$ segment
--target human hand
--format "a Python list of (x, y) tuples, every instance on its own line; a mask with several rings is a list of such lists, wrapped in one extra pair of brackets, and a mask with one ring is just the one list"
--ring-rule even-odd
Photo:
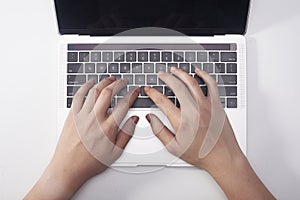
[(179, 157), (187, 162), (200, 168), (206, 169), (207, 171), (216, 170), (221, 166), (224, 166), (230, 157), (242, 155), (241, 151), (238, 145), (226, 114), (220, 102), (219, 94), (216, 82), (207, 72), (196, 69), (196, 74), (202, 78), (207, 85), (209, 94), (205, 96), (196, 80), (179, 68), (171, 67), (172, 74), (166, 73), (160, 73), (159, 78), (167, 84), (173, 91), (177, 97), (180, 103), (180, 108), (178, 108), (165, 96), (153, 88), (146, 87), (144, 92), (149, 96), (168, 118), (175, 132), (175, 135), (166, 127), (162, 123), (155, 115), (151, 114), (147, 115), (148, 122), (150, 121), (153, 131), (171, 153)]
[(148, 96), (149, 96), (168, 118), (175, 132), (175, 136), (154, 114), (148, 114), (146, 117), (150, 123), (154, 133), (166, 147), (169, 152), (195, 166), (206, 170), (213, 177), (223, 190), (229, 199), (275, 199), (272, 195), (259, 179), (240, 149), (229, 121), (221, 104), (217, 85), (215, 80), (207, 73), (198, 69), (195, 70), (196, 75), (203, 79), (208, 88), (208, 94), (206, 97), (195, 79), (180, 69), (173, 67), (171, 69), (172, 74), (160, 72), (158, 77), (167, 84), (173, 91), (177, 97), (180, 103), (180, 108), (178, 108), (165, 96), (153, 88), (147, 87), (143, 88)]
[[(139, 119), (135, 116), (129, 118), (120, 131), (119, 125), (127, 113), (128, 109), (137, 97), (139, 93), (139, 87), (127, 93), (122, 100), (114, 108), (110, 113), (108, 112), (111, 102), (112, 97), (116, 95), (127, 83), (126, 79), (117, 80), (113, 77), (105, 79), (93, 87), (93, 82), (89, 81), (82, 86), (75, 95), (69, 114), (66, 120), (54, 155), (50, 163), (39, 181), (25, 199), (69, 199), (79, 187), (90, 178), (102, 172), (120, 156), (123, 150), (133, 134), (135, 126)], [(88, 93), (85, 102), (83, 97)]]

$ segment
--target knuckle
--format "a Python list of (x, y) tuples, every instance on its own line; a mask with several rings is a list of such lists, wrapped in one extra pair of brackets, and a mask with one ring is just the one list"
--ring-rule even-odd
[(107, 87), (108, 88), (103, 89), (101, 93), (103, 94), (101, 95), (107, 96), (111, 96), (113, 92), (112, 89)]
[(199, 86), (198, 82), (193, 78), (192, 80), (191, 78), (191, 86), (195, 88), (198, 88)]
[(165, 101), (165, 100), (164, 96), (158, 94), (157, 96), (156, 94), (155, 100), (156, 104), (159, 104), (160, 105), (164, 103)]

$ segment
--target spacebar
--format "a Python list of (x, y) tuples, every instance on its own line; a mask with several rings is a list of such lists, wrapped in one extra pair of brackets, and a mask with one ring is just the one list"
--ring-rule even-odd
[(154, 103), (150, 98), (137, 98), (139, 99), (135, 99), (137, 100), (133, 103), (132, 108), (146, 108), (157, 107)]

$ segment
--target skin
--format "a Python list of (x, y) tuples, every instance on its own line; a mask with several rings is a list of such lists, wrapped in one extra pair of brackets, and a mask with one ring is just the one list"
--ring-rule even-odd
[[(166, 147), (168, 151), (196, 167), (206, 170), (216, 181), (229, 199), (275, 199), (257, 176), (239, 147), (232, 128), (219, 100), (218, 88), (215, 80), (204, 71), (196, 69), (195, 73), (204, 80), (208, 87), (208, 96), (204, 95), (196, 80), (178, 68), (171, 68), (171, 74), (159, 72), (159, 78), (167, 84), (175, 93), (182, 107), (178, 108), (162, 94), (153, 88), (145, 86), (145, 92), (155, 103), (168, 118), (175, 132), (175, 136), (153, 113), (145, 116), (151, 125), (153, 132)], [(102, 139), (103, 144), (110, 143), (113, 147), (103, 151), (106, 159), (111, 163), (119, 157), (133, 134), (135, 125), (138, 121), (138, 116), (133, 116), (127, 121), (121, 130), (118, 130), (118, 126), (125, 116), (129, 108), (137, 97), (139, 92), (139, 87), (128, 93), (121, 105), (115, 107), (111, 113), (107, 112), (113, 95), (123, 88), (127, 84), (122, 80), (116, 80), (112, 77), (104, 80), (91, 89), (93, 85), (91, 81), (82, 86), (74, 98), (73, 104), (62, 131), (54, 156), (42, 176), (26, 196), (25, 199), (70, 199), (87, 180), (105, 170), (108, 166), (96, 159), (82, 143), (78, 134), (75, 121), (81, 114), (92, 117), (91, 124), (96, 123), (105, 128), (100, 130), (109, 140)], [(218, 116), (224, 115), (224, 119), (216, 142), (204, 157), (200, 157), (201, 147), (206, 135), (209, 131), (210, 123)], [(191, 125), (182, 118), (192, 105), (196, 107), (189, 116), (194, 125)], [(84, 94), (88, 94), (86, 101), (83, 103)], [(87, 134), (92, 134), (89, 129)]]

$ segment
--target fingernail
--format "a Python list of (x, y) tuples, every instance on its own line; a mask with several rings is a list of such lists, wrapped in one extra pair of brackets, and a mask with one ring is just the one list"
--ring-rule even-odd
[(173, 72), (178, 68), (175, 67), (171, 67), (171, 72)]
[(163, 71), (159, 71), (158, 74), (159, 76), (165, 73)]
[(117, 78), (115, 76), (112, 76), (107, 79), (114, 80)]
[(144, 89), (144, 91), (147, 91), (145, 92), (149, 91), (150, 87), (149, 86), (145, 86)]
[(146, 118), (149, 123), (151, 123), (151, 118), (150, 114), (148, 114), (147, 113)]
[(94, 81), (95, 80), (91, 79), (86, 83), (91, 84), (95, 83), (94, 82)]
[(197, 72), (200, 72), (200, 69), (199, 68), (195, 68), (196, 73)]
[(133, 118), (132, 118), (134, 123), (137, 124), (139, 120), (139, 117), (137, 116), (133, 116)]

